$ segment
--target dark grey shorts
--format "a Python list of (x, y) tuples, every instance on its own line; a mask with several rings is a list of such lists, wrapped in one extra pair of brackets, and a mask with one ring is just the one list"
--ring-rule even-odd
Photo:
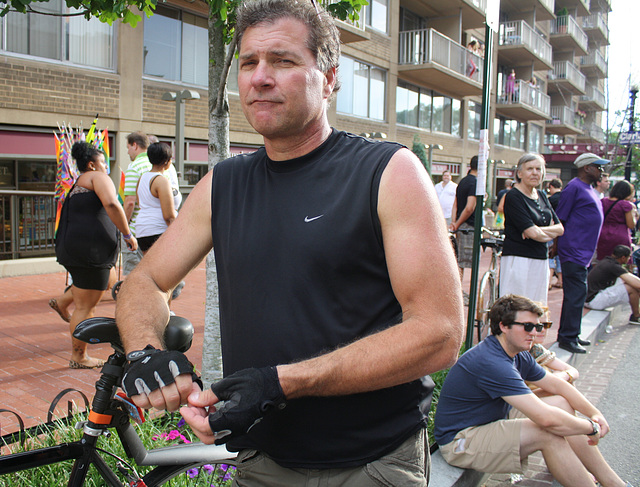
[(426, 429), (422, 429), (392, 452), (368, 464), (353, 468), (335, 469), (292, 469), (282, 467), (265, 455), (255, 450), (241, 450), (237, 458), (238, 468), (232, 487), (297, 487), (322, 485), (328, 487), (379, 487), (383, 486), (394, 487), (402, 486), (411, 487), (423, 487), (428, 485), (430, 459)]

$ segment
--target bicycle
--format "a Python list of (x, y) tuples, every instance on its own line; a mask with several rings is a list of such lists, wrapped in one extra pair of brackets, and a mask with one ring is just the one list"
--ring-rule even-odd
[(488, 234), (489, 236), (482, 236), (480, 241), (483, 251), (490, 247), (492, 254), (489, 268), (483, 275), (481, 279), (478, 294), (475, 320), (478, 343), (488, 336), (489, 326), (489, 311), (493, 305), (498, 295), (499, 260), (503, 246), (504, 236), (485, 227), (482, 227), (482, 234)]
[[(192, 443), (147, 450), (130, 420), (141, 422), (142, 412), (122, 393), (117, 393), (122, 377), (126, 358), (114, 318), (95, 317), (85, 320), (79, 324), (73, 334), (75, 338), (88, 343), (110, 343), (114, 350), (101, 370), (101, 375), (96, 384), (95, 393), (88, 419), (75, 425), (83, 430), (82, 440), (23, 452), (0, 456), (0, 475), (8, 474), (71, 460), (75, 460), (68, 481), (68, 487), (83, 487), (90, 465), (95, 466), (106, 486), (115, 487), (150, 487), (164, 485), (176, 477), (184, 475), (188, 479), (187, 472), (207, 464), (234, 464), (235, 453), (230, 452), (223, 446)], [(194, 331), (193, 325), (184, 318), (172, 316), (165, 330), (164, 339), (168, 350), (178, 350), (184, 353), (190, 348)], [(98, 447), (98, 440), (104, 436), (110, 436), (110, 429), (115, 429), (127, 456), (139, 466), (155, 466), (141, 478), (133, 466), (125, 460)], [(117, 460), (116, 469), (110, 467), (101, 454), (113, 457)]]

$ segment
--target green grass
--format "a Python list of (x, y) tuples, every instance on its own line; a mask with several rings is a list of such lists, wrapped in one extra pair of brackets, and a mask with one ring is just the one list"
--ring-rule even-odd
[[(167, 414), (153, 420), (148, 420), (142, 425), (135, 425), (146, 448), (150, 449), (177, 444), (195, 438), (186, 426), (178, 427), (178, 416)], [(66, 484), (73, 465), (72, 460), (25, 471), (0, 476), (0, 487), (23, 487), (27, 486), (50, 487), (58, 487)], [(3, 455), (21, 451), (29, 451), (35, 449), (80, 440), (83, 431), (73, 428), (74, 420), (69, 427), (60, 421), (45, 433), (28, 438), (23, 447), (19, 444), (3, 445), (0, 452)], [(194, 469), (177, 477), (165, 485), (178, 486), (205, 486), (227, 487), (231, 485), (234, 468), (225, 466), (205, 466), (200, 469)], [(112, 436), (99, 438), (98, 447), (133, 463), (125, 454), (117, 434), (114, 430)], [(105, 484), (93, 465), (88, 474), (85, 485), (90, 486), (101, 487)], [(100, 454), (115, 472), (116, 458), (106, 454)], [(134, 466), (140, 478), (154, 467), (138, 467)], [(86, 414), (76, 414), (75, 420), (80, 421), (86, 419)], [(125, 479), (121, 476), (122, 482), (126, 485)]]

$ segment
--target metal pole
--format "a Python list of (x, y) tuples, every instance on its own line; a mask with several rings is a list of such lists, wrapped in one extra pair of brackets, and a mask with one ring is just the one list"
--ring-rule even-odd
[(181, 92), (176, 93), (176, 113), (175, 130), (176, 136), (175, 140), (174, 157), (176, 169), (180, 187), (184, 184), (183, 174), (184, 176), (184, 130), (185, 116), (184, 112), (185, 104), (185, 100), (182, 96)]
[[(635, 105), (638, 89), (633, 86), (630, 90), (630, 98), (628, 112), (629, 110), (629, 133), (633, 133), (635, 126)], [(627, 181), (631, 181), (632, 159), (633, 150), (634, 144), (630, 142), (629, 146), (625, 166), (625, 178)]]
[[(480, 243), (484, 200), (484, 196), (486, 189), (486, 181), (479, 177), (478, 185), (484, 184), (484, 188), (477, 187), (476, 192), (475, 224), (474, 233), (472, 265), (467, 322), (467, 331), (465, 345), (465, 349), (472, 348), (476, 306), (478, 277), (480, 254)], [(483, 85), (482, 105), (480, 127), (482, 135), (484, 131), (485, 142), (487, 142), (490, 110), (490, 98), (492, 74), (493, 31), (487, 22), (485, 29), (485, 51)], [(482, 156), (480, 156), (479, 161), (478, 174), (480, 175), (482, 169), (480, 167)], [(486, 175), (486, 159), (484, 171)]]

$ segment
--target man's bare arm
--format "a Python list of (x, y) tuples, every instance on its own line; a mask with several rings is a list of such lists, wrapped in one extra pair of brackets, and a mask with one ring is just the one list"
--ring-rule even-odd
[(131, 221), (131, 217), (132, 217), (137, 199), (137, 195), (126, 195), (124, 201), (124, 205), (123, 203), (125, 213), (127, 220), (127, 221)]
[(462, 224), (475, 212), (476, 204), (477, 200), (476, 196), (467, 196), (467, 202), (465, 207), (462, 211), (459, 217), (453, 223), (451, 227), (453, 231), (457, 231)]
[[(190, 194), (178, 217), (149, 251), (130, 275), (125, 280), (120, 291), (116, 305), (116, 321), (126, 351), (140, 350), (149, 344), (157, 348), (162, 348), (162, 335), (169, 318), (168, 300), (173, 289), (206, 255), (212, 247), (210, 195), (211, 191), (211, 173), (207, 173)], [(175, 410), (182, 403), (186, 402), (186, 398), (191, 391), (191, 376), (180, 376), (177, 382), (162, 390), (153, 391), (148, 397), (139, 395), (134, 397), (135, 403), (142, 407), (153, 407)]]
[(392, 159), (383, 174), (380, 186), (378, 207), (388, 268), (394, 292), (403, 310), (403, 319), (400, 324), (322, 356), (294, 364), (278, 366), (278, 374), (282, 388), (287, 398), (351, 394), (388, 387), (407, 382), (452, 365), (456, 360), (463, 333), (461, 290), (456, 264), (433, 186), (416, 157), (406, 149), (401, 149)]

